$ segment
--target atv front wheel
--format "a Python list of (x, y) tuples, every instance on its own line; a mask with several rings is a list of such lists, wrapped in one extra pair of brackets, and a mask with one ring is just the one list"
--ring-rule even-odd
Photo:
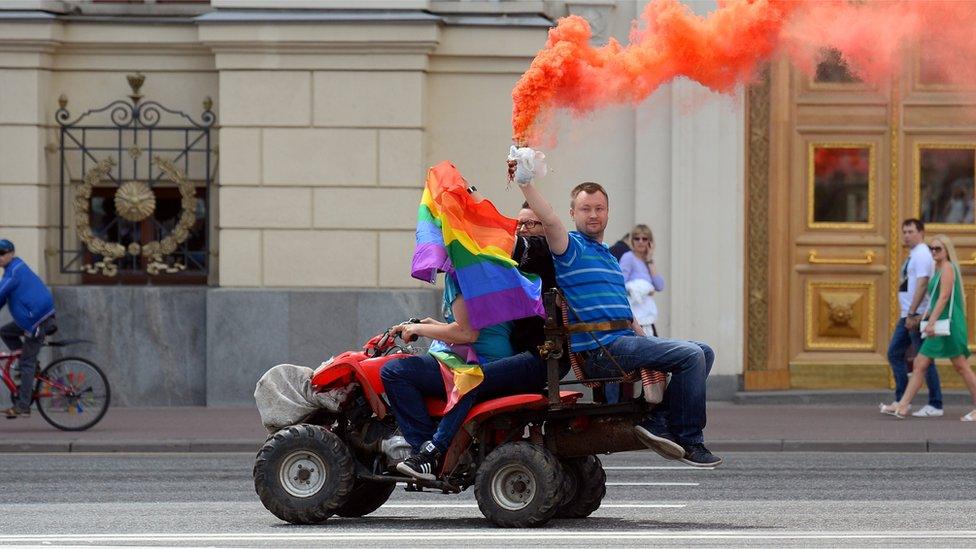
[(475, 495), (480, 509), (486, 518), (497, 526), (506, 527), (534, 527), (543, 525), (553, 517), (562, 499), (563, 472), (559, 461), (547, 450), (540, 445), (520, 441), (503, 444), (490, 452), (477, 471), (475, 483)]
[(336, 510), (335, 514), (341, 517), (356, 518), (370, 514), (382, 506), (389, 498), (396, 487), (396, 482), (383, 482), (368, 480), (357, 480), (345, 503)]
[(566, 479), (562, 501), (556, 513), (554, 518), (585, 518), (598, 509), (606, 492), (606, 475), (601, 462), (597, 456), (591, 455), (582, 457), (563, 459), (561, 463)]
[(313, 524), (323, 522), (344, 504), (354, 485), (354, 461), (346, 445), (333, 433), (319, 426), (307, 424), (300, 424), (280, 430), (271, 437), (258, 452), (253, 472), (255, 489), (265, 507), (278, 518), (293, 524)]

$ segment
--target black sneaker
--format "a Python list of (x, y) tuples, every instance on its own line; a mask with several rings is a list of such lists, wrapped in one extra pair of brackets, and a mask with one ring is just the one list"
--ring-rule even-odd
[(674, 437), (667, 429), (656, 424), (650, 420), (646, 420), (634, 426), (636, 436), (648, 447), (666, 459), (673, 460), (682, 458), (685, 454), (685, 450), (676, 442)]
[(424, 480), (435, 480), (441, 452), (429, 441), (424, 444), (419, 453), (408, 458), (396, 466), (397, 471), (417, 479)]
[(679, 461), (696, 467), (707, 468), (715, 468), (723, 463), (722, 458), (715, 456), (702, 444), (691, 444), (685, 447), (684, 455)]

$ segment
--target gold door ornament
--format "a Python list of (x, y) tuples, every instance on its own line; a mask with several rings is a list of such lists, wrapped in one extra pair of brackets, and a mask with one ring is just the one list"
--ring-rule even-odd
[[(143, 256), (149, 261), (145, 271), (152, 275), (178, 272), (186, 269), (186, 265), (176, 262), (171, 266), (163, 260), (189, 238), (191, 229), (196, 222), (196, 188), (171, 161), (155, 156), (152, 160), (164, 176), (178, 187), (181, 197), (181, 210), (175, 228), (162, 239), (149, 242), (143, 245), (133, 242), (126, 247), (117, 242), (109, 242), (95, 235), (91, 228), (90, 213), (90, 200), (94, 186), (106, 178), (116, 163), (112, 158), (103, 159), (87, 172), (76, 190), (74, 204), (76, 227), (79, 238), (92, 254), (101, 255), (103, 259), (92, 264), (84, 264), (81, 269), (90, 274), (100, 274), (110, 277), (118, 275), (118, 266), (115, 262), (126, 255)], [(146, 220), (155, 210), (155, 196), (150, 185), (141, 181), (131, 181), (122, 184), (116, 191), (114, 201), (118, 214), (125, 219), (135, 222)]]
[(805, 345), (807, 350), (869, 350), (875, 346), (876, 299), (874, 282), (807, 282), (806, 294)]

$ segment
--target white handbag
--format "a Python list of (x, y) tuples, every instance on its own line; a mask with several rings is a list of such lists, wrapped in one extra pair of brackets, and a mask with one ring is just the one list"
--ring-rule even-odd
[[(955, 292), (955, 281), (954, 281), (950, 299), (949, 310), (949, 317), (945, 319), (936, 320), (934, 324), (934, 335), (937, 337), (950, 335), (950, 323), (952, 315)], [(930, 320), (922, 320), (920, 323), (919, 328), (923, 339), (927, 337), (925, 330)], [(959, 276), (959, 272), (956, 270), (956, 276)]]

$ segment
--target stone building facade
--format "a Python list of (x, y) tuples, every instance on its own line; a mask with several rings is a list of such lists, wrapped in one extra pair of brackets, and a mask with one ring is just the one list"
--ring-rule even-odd
[[(246, 405), (259, 373), (281, 361), (313, 365), (404, 317), (437, 313), (438, 291), (409, 278), (416, 211), (426, 167), (448, 158), (505, 212), (516, 213), (522, 195), (504, 182), (504, 158), (511, 141), (511, 89), (543, 43), (556, 18), (575, 12), (591, 20), (598, 40), (625, 39), (640, 6), (631, 1), (295, 0), (214, 0), (210, 2), (9, 0), (0, 4), (0, 234), (17, 242), (19, 254), (55, 287), (63, 333), (97, 340), (86, 352), (106, 367), (121, 405)], [(602, 182), (611, 195), (611, 220), (606, 238), (615, 240), (638, 222), (651, 225), (657, 242), (657, 259), (669, 288), (657, 296), (663, 335), (709, 341), (719, 354), (710, 382), (711, 397), (728, 398), (739, 388), (744, 361), (746, 111), (743, 97), (716, 96), (685, 80), (662, 88), (640, 107), (607, 109), (583, 120), (560, 118), (559, 144), (547, 151), (552, 172), (540, 186), (557, 207), (568, 207), (568, 190), (584, 179)], [(143, 98), (198, 116), (207, 97), (216, 121), (212, 131), (214, 166), (207, 202), (206, 275), (187, 286), (148, 276), (121, 283), (64, 269), (63, 255), (78, 239), (70, 203), (86, 168), (61, 165), (57, 113), (62, 95), (73, 117), (131, 93), (126, 76), (141, 72)], [(691, 1), (689, 5), (704, 14), (714, 3)]]

